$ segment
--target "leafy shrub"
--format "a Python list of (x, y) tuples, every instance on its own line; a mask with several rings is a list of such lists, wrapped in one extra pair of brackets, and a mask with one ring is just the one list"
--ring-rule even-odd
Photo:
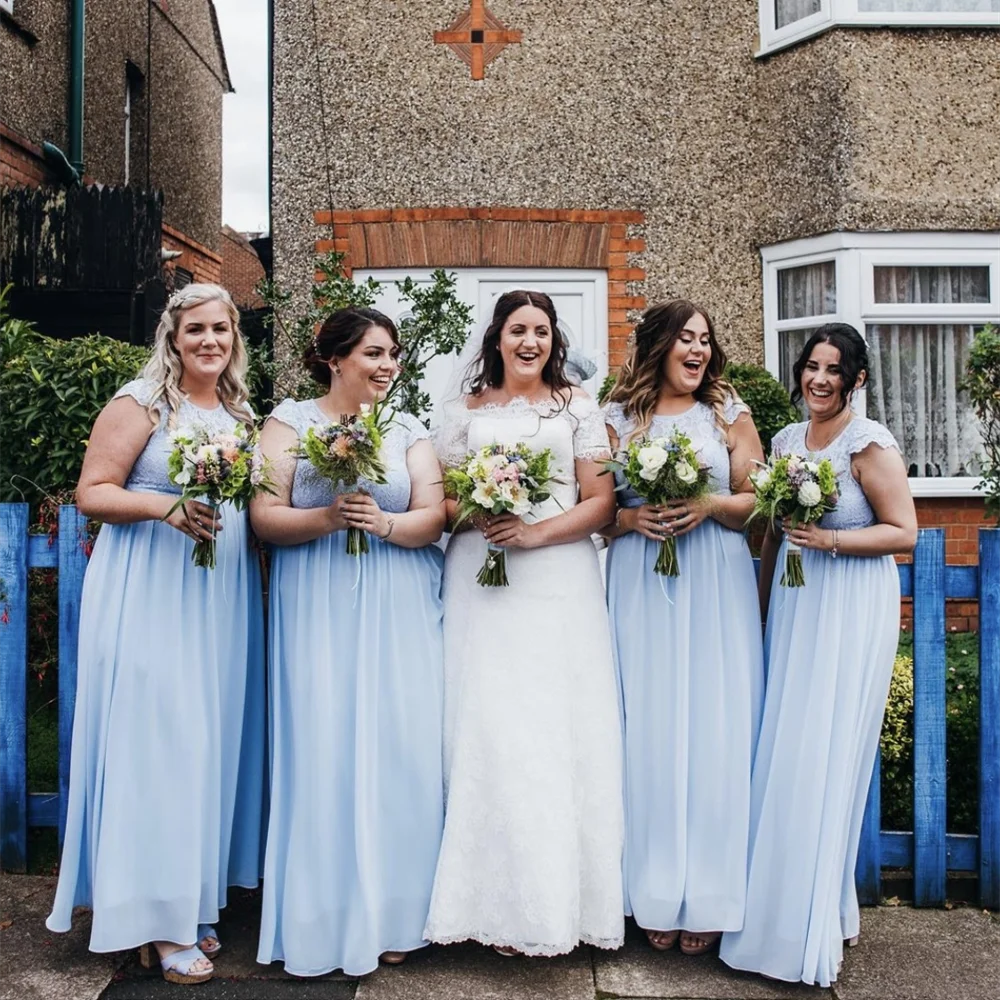
[(731, 383), (740, 397), (750, 408), (765, 454), (769, 453), (773, 436), (785, 426), (800, 419), (800, 414), (792, 404), (787, 390), (771, 373), (761, 366), (750, 364), (728, 363), (724, 375)]
[(967, 365), (966, 377), (963, 386), (982, 425), (983, 443), (982, 480), (978, 487), (986, 494), (986, 511), (1000, 523), (1000, 334), (992, 325), (987, 325), (975, 337)]

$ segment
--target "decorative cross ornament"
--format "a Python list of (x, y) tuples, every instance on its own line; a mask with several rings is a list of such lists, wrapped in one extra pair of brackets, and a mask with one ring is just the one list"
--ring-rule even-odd
[(508, 29), (485, 5), (485, 0), (472, 0), (470, 5), (447, 30), (434, 32), (434, 44), (445, 44), (469, 66), (472, 80), (484, 80), (485, 68), (502, 50), (506, 45), (520, 43), (523, 35), (520, 31)]

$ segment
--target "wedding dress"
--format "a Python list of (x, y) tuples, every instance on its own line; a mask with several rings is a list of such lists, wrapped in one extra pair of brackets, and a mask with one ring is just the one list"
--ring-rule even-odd
[[(507, 549), (508, 587), (480, 587), (475, 580), (487, 552), (483, 534), (473, 529), (453, 535), (446, 551), (444, 583), (445, 703), (444, 747), (446, 820), (425, 937), (443, 943), (472, 939), (540, 956), (570, 952), (580, 942), (613, 949), (623, 943), (621, 737), (607, 614), (597, 555), (591, 539), (533, 549)], [(537, 520), (556, 516), (579, 500), (574, 461), (607, 458), (610, 451), (603, 417), (593, 399), (576, 397), (566, 406), (553, 401), (534, 403), (522, 398), (469, 410), (463, 398), (446, 405), (436, 444), (443, 464), (457, 466), (467, 453), (495, 441), (551, 450), (560, 481), (549, 500), (532, 509)]]

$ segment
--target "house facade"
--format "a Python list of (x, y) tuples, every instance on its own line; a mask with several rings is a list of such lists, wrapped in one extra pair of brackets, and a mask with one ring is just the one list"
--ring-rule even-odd
[(273, 18), (272, 229), (275, 277), (304, 295), (316, 250), (343, 250), (356, 274), (388, 278), (440, 266), (455, 270), (470, 302), (485, 312), (495, 292), (518, 282), (555, 291), (576, 284), (556, 304), (580, 314), (570, 336), (606, 369), (621, 362), (633, 321), (646, 304), (681, 295), (705, 304), (731, 357), (763, 363), (787, 381), (793, 354), (811, 328), (836, 317), (865, 330), (874, 358), (872, 383), (861, 405), (889, 425), (902, 443), (923, 524), (946, 523), (951, 561), (976, 561), (973, 526), (983, 515), (974, 491), (978, 429), (957, 386), (973, 330), (1000, 315), (1000, 152), (996, 139), (1000, 86), (1000, 7), (998, 0), (679, 0), (605, 5), (534, 0), (431, 0), (365, 5), (313, 0), (275, 0)]
[[(232, 88), (212, 0), (148, 0), (128, 4), (99, 0), (0, 0), (0, 186), (39, 186), (63, 182), (65, 176), (52, 156), (44, 154), (43, 143), (51, 143), (72, 160), (75, 127), (84, 182), (115, 186), (128, 185), (164, 191), (163, 246), (176, 254), (169, 265), (179, 281), (219, 279), (221, 273), (222, 135), (222, 99)], [(80, 61), (74, 43), (74, 11), (82, 9), (82, 104), (74, 124), (74, 67)]]

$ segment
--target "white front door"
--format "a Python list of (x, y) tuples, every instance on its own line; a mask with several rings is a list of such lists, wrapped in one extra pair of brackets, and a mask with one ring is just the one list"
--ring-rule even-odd
[[(475, 333), (491, 315), (496, 298), (507, 289), (524, 288), (544, 292), (552, 298), (559, 318), (559, 325), (572, 347), (592, 360), (597, 366), (597, 374), (583, 385), (589, 394), (595, 396), (608, 369), (607, 314), (607, 273), (599, 270), (532, 269), (494, 268), (476, 269), (447, 269), (456, 276), (457, 297), (472, 307), (473, 323), (470, 333)], [(374, 307), (396, 321), (405, 318), (407, 306), (400, 298), (394, 283), (408, 276), (419, 284), (431, 284), (431, 269), (383, 269), (379, 270), (356, 270), (353, 277), (359, 282), (371, 277), (383, 285)], [(452, 357), (434, 359), (429, 366), (422, 386), (434, 402), (433, 418), (437, 416), (441, 400), (455, 367), (456, 359)]]

